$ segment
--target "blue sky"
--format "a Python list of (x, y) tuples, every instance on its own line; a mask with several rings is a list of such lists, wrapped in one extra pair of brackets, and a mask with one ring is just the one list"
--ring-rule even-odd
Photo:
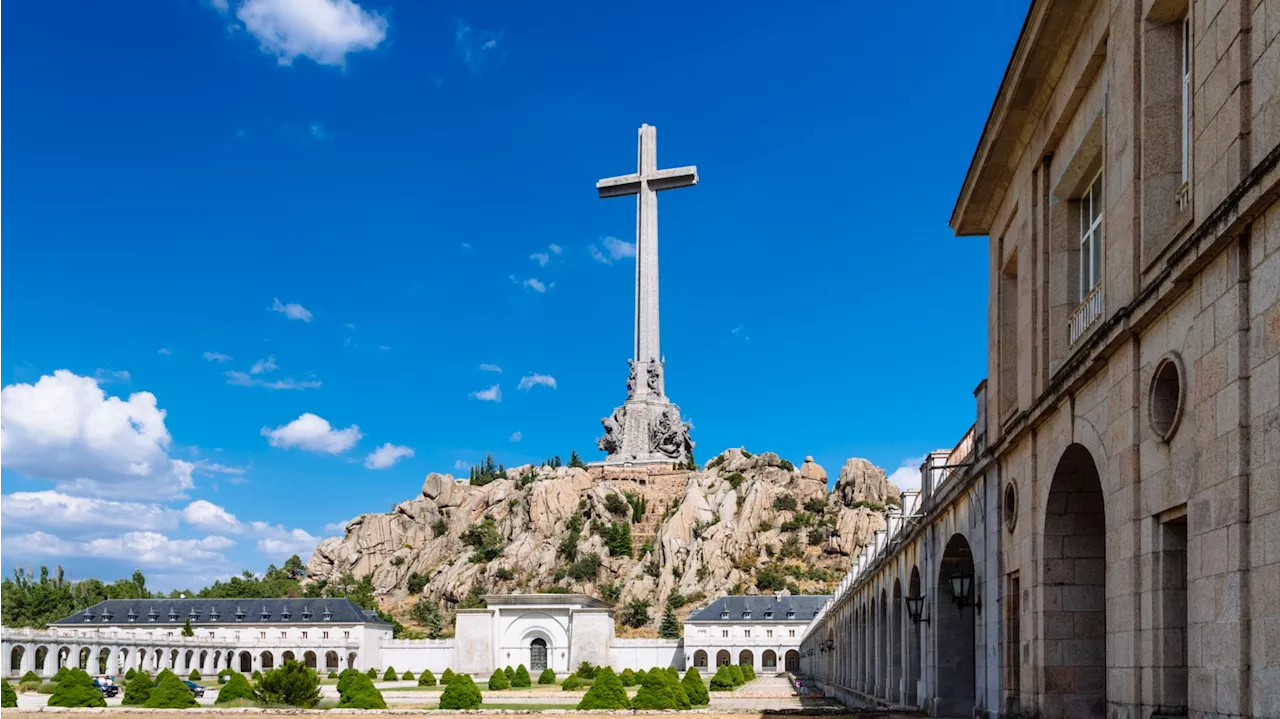
[(597, 199), (595, 180), (634, 171), (638, 125), (658, 126), (660, 167), (697, 164), (700, 185), (660, 196), (662, 337), (669, 394), (691, 421), (702, 462), (729, 446), (775, 451), (797, 463), (810, 453), (834, 476), (846, 457), (863, 456), (891, 471), (959, 438), (974, 418), (972, 390), (985, 374), (986, 250), (982, 239), (953, 237), (945, 224), (1026, 10), (1026, 1), (918, 8), (904, 3), (744, 3), (728, 13), (704, 3), (486, 3), (323, 0), (163, 0), (151, 3), (28, 3), (10, 8), (4, 162), (3, 568), (60, 562), (75, 576), (115, 577), (141, 566), (159, 587), (192, 586), (309, 549), (338, 522), (414, 497), (428, 471), (462, 473), (488, 451), (510, 466), (576, 450), (594, 460), (600, 419), (622, 401), (632, 334), (634, 201)]

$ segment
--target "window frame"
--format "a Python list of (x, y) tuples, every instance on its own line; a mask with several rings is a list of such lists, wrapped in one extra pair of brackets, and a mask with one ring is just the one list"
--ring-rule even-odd
[(1184, 187), (1190, 183), (1191, 127), (1191, 104), (1192, 96), (1191, 73), (1191, 36), (1190, 15), (1182, 20), (1181, 37), (1181, 142), (1181, 179)]
[[(1105, 240), (1103, 229), (1104, 211), (1105, 181), (1103, 170), (1099, 169), (1079, 198), (1079, 228), (1077, 249), (1079, 254), (1078, 302), (1083, 303), (1095, 289), (1101, 285), (1103, 244)], [(1093, 213), (1096, 198), (1097, 212)]]

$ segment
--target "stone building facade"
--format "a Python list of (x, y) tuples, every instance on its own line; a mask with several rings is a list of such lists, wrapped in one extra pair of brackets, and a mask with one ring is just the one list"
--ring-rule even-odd
[[(980, 397), (978, 433), (984, 440), (956, 481), (985, 505), (987, 562), (974, 573), (973, 596), (983, 601), (972, 628), (984, 661), (975, 666), (973, 715), (1055, 717), (1280, 717), (1280, 204), (1280, 3), (1275, 0), (1141, 0), (1137, 3), (1036, 0), (1032, 4), (950, 220), (955, 233), (989, 238), (988, 382)], [(832, 646), (855, 641), (858, 613), (833, 607), (810, 632), (832, 629)], [(884, 693), (872, 682), (874, 695), (950, 713), (936, 684), (927, 696)], [(825, 672), (836, 650), (821, 652), (816, 636), (805, 659), (815, 673)], [(946, 676), (946, 654), (920, 657), (922, 675)], [(943, 595), (948, 572), (937, 566), (933, 593)], [(867, 613), (864, 626), (874, 634), (886, 619)], [(938, 526), (929, 513), (906, 520)]]
[(823, 595), (793, 595), (780, 593), (754, 596), (734, 595), (722, 597), (690, 616), (684, 623), (684, 658), (687, 666), (696, 667), (701, 672), (715, 671), (716, 667), (729, 664), (750, 665), (759, 673), (773, 673), (799, 670), (799, 646), (804, 630), (820, 608), (830, 597)]

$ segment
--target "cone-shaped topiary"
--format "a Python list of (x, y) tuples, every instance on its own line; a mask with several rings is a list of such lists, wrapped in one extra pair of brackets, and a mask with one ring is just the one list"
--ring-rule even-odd
[(126, 681), (133, 678), (133, 677), (136, 672), (133, 668), (129, 668), (125, 673), (124, 677)]
[(655, 670), (647, 673), (643, 684), (631, 702), (631, 708), (659, 710), (674, 709), (678, 708), (678, 701), (672, 689), (673, 683), (669, 681), (669, 677), (664, 671)]
[(221, 687), (215, 700), (215, 704), (223, 704), (238, 700), (252, 700), (254, 695), (253, 687), (245, 676), (239, 673), (233, 673), (225, 684)]
[(619, 675), (619, 680), (624, 687), (634, 686), (636, 683), (636, 676), (632, 669), (626, 667)]
[(439, 704), (440, 709), (458, 710), (475, 709), (479, 708), (483, 700), (480, 691), (468, 674), (459, 674), (454, 677), (442, 694)]
[(736, 688), (731, 675), (726, 664), (718, 667), (718, 668), (710, 683), (710, 691), (730, 691)]
[(563, 691), (572, 691), (580, 689), (583, 685), (581, 678), (575, 674), (571, 674), (561, 684)]
[(146, 708), (181, 709), (197, 706), (197, 703), (191, 691), (178, 676), (165, 669), (158, 675), (149, 697), (143, 705)]
[(692, 703), (680, 680), (678, 672), (674, 667), (669, 667), (662, 673), (666, 675), (666, 679), (671, 688), (677, 704), (677, 709), (692, 709)]
[(72, 668), (67, 671), (48, 700), (48, 706), (63, 707), (105, 707), (106, 703), (102, 696), (101, 691), (95, 686), (91, 677), (85, 672), (78, 668)]
[(515, 671), (515, 675), (511, 681), (512, 688), (526, 688), (532, 686), (532, 681), (527, 668), (521, 663)]
[(368, 676), (356, 672), (346, 678), (346, 684), (340, 677), (340, 700), (336, 708), (369, 709), (386, 709), (385, 699)]
[(440, 684), (445, 685), (449, 684), (456, 676), (454, 672), (450, 668), (446, 668), (442, 674), (440, 680)]
[(25, 683), (30, 682), (41, 683), (41, 678), (33, 671), (27, 671), (20, 679), (20, 683)]
[(262, 672), (259, 670), (253, 670), (251, 677), (254, 681), (260, 680), (262, 677)]
[(270, 669), (255, 686), (254, 699), (257, 703), (271, 705), (284, 705), (309, 709), (317, 705), (321, 699), (319, 679), (316, 672), (301, 662), (287, 658), (279, 668)]
[(51, 679), (51, 681), (56, 682), (61, 682), (66, 676), (69, 670), (67, 666), (64, 666), (59, 668)]
[(415, 679), (415, 677), (412, 671), (405, 671), (401, 677), (402, 680), (411, 681)]
[(630, 705), (625, 688), (611, 667), (606, 666), (598, 670), (594, 682), (577, 706), (577, 710), (608, 710), (629, 709)]
[(503, 671), (510, 682), (514, 677), (515, 673), (513, 668), (509, 665), (503, 669)]
[(754, 665), (745, 663), (740, 665), (741, 670), (745, 681), (751, 681), (755, 679)]
[(495, 670), (489, 679), (488, 686), (489, 690), (505, 690), (510, 688), (510, 682), (506, 674), (503, 670)]
[(188, 680), (195, 682), (201, 680), (201, 675), (197, 670), (193, 669), (188, 676)]
[(378, 679), (378, 673), (376, 668), (371, 668), (367, 671), (366, 676), (371, 679)]
[(692, 706), (699, 706), (709, 704), (710, 699), (708, 690), (702, 680), (700, 673), (696, 667), (690, 667), (686, 672), (681, 683)]
[(436, 686), (437, 684), (436, 678), (430, 670), (423, 670), (418, 679), (417, 686)]
[(330, 671), (327, 676), (328, 679), (335, 679), (339, 678), (339, 676), (338, 672), (334, 671)]
[(149, 676), (144, 672), (139, 671), (126, 681), (125, 690), (122, 704), (130, 706), (143, 706), (149, 698), (154, 685)]
[(741, 668), (736, 665), (729, 665), (727, 670), (734, 683), (735, 688), (745, 683)]
[(16, 692), (6, 678), (5, 680), (0, 680), (0, 708), (17, 708), (17, 696)]
[(398, 676), (394, 668), (389, 666), (385, 671), (382, 677), (384, 681), (394, 681), (398, 679)]
[(556, 680), (555, 671), (548, 667), (541, 672), (538, 679), (538, 684), (542, 685), (555, 684)]

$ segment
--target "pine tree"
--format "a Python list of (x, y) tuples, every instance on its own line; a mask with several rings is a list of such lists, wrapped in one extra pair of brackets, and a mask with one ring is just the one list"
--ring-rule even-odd
[(577, 453), (576, 450), (571, 450), (571, 454), (568, 467), (585, 468), (585, 464)]
[(679, 639), (681, 636), (681, 626), (672, 608), (668, 606), (665, 611), (659, 629), (660, 636), (665, 639)]
[(195, 635), (191, 622), (189, 616), (185, 621), (181, 634), (184, 637), (194, 637)]

